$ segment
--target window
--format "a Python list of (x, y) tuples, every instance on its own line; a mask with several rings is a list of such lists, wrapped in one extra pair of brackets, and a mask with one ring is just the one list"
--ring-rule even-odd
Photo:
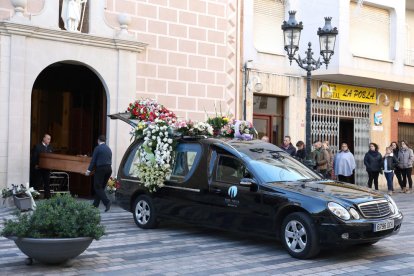
[(406, 41), (407, 43), (406, 56), (405, 63), (409, 65), (414, 65), (414, 11), (412, 10), (406, 10)]
[(187, 177), (191, 175), (197, 166), (201, 155), (201, 146), (198, 144), (179, 144), (176, 150), (173, 168), (172, 169), (172, 174), (170, 180), (177, 182), (183, 182)]
[(283, 50), (284, 46), (283, 36), (283, 32), (280, 26), (285, 19), (284, 9), (284, 5), (282, 1), (274, 0), (254, 0), (254, 27), (253, 31), (254, 35), (254, 45), (259, 52), (272, 53), (279, 53), (284, 54)]
[(142, 143), (139, 143), (135, 145), (135, 146), (131, 151), (126, 162), (125, 163), (123, 170), (124, 174), (128, 176), (136, 177), (136, 175), (134, 175), (135, 168), (134, 164), (138, 164), (139, 162), (139, 153), (138, 149), (141, 144)]
[(280, 97), (274, 97), (258, 95), (254, 95), (253, 100), (253, 123), (255, 127), (258, 132), (259, 140), (264, 136), (268, 136), (270, 142), (276, 145), (281, 145), (283, 138), (283, 120), (284, 122), (283, 112), (284, 98)]
[(239, 183), (242, 178), (250, 177), (250, 175), (247, 170), (246, 168), (240, 161), (233, 157), (227, 156), (223, 156), (223, 155), (218, 158), (220, 159), (219, 160), (217, 170), (216, 180), (221, 182), (234, 183)]
[(352, 53), (356, 55), (370, 58), (385, 59), (390, 59), (390, 14), (389, 10), (364, 4), (361, 6), (354, 2), (350, 2), (350, 16), (349, 20), (350, 24), (350, 44)]

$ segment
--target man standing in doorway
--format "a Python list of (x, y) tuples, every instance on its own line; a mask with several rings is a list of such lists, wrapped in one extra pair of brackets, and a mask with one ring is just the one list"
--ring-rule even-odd
[(337, 174), (339, 182), (340, 181), (349, 183), (353, 184), (352, 178), (353, 172), (356, 167), (356, 163), (353, 154), (349, 151), (347, 143), (342, 143), (341, 146), (341, 151), (336, 154), (334, 164), (334, 171), (336, 176)]
[(94, 148), (92, 159), (87, 171), (86, 170), (85, 175), (90, 175), (91, 171), (95, 168), (94, 184), (95, 196), (93, 204), (94, 207), (98, 208), (101, 200), (105, 206), (105, 212), (109, 211), (111, 206), (111, 201), (107, 197), (105, 193), (105, 189), (108, 181), (112, 173), (111, 163), (112, 159), (112, 153), (110, 148), (106, 144), (106, 138), (104, 135), (100, 135), (98, 139), (98, 146)]
[(282, 145), (279, 147), (283, 150), (288, 153), (293, 157), (294, 157), (296, 152), (296, 148), (292, 145), (291, 141), (291, 137), (289, 136), (284, 136), (284, 139)]
[(50, 153), (53, 151), (50, 145), (51, 140), (51, 136), (46, 133), (43, 137), (42, 142), (36, 145), (33, 150), (32, 157), (32, 167), (34, 171), (35, 184), (33, 185), (35, 189), (40, 190), (43, 186), (44, 194), (44, 198), (50, 198), (50, 170), (41, 168), (39, 168), (40, 153)]

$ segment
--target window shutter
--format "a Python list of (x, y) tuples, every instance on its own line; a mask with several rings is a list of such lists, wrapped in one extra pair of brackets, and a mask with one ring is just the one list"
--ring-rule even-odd
[(283, 31), (281, 30), (281, 26), (284, 20), (284, 14), (285, 10), (284, 6), (283, 1), (275, 0), (254, 0), (254, 26), (253, 30), (254, 34), (254, 45), (256, 49), (260, 52), (273, 53), (284, 53), (283, 46)]
[(390, 55), (390, 14), (388, 10), (375, 7), (364, 4), (360, 8), (355, 2), (350, 2), (350, 44), (352, 53), (361, 56), (382, 59), (389, 59)]
[(406, 10), (406, 57), (405, 62), (410, 65), (414, 65), (414, 11), (408, 10)]

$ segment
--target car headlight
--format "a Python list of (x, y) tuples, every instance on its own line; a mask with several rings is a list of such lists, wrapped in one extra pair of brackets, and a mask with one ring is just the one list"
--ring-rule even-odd
[(350, 213), (344, 207), (337, 203), (333, 202), (329, 202), (328, 205), (328, 209), (335, 215), (340, 218), (344, 220), (349, 220), (351, 217)]
[(349, 210), (349, 212), (352, 216), (354, 219), (360, 219), (360, 215), (359, 214), (355, 209), (351, 207)]
[(399, 210), (395, 202), (392, 198), (393, 197), (388, 196), (387, 197), (391, 211), (394, 214), (398, 214), (399, 212)]

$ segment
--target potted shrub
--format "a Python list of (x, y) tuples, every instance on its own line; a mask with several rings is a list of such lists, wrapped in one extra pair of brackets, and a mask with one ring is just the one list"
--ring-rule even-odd
[(1, 235), (14, 241), (21, 251), (29, 257), (28, 264), (32, 263), (33, 259), (43, 263), (52, 264), (62, 263), (79, 255), (90, 245), (93, 239), (99, 240), (104, 234), (104, 227), (100, 222), (100, 215), (99, 210), (88, 203), (78, 201), (67, 194), (57, 195), (50, 199), (39, 202), (36, 209), (32, 212), (28, 213), (17, 213), (15, 219), (5, 220), (4, 227), (1, 232)]

